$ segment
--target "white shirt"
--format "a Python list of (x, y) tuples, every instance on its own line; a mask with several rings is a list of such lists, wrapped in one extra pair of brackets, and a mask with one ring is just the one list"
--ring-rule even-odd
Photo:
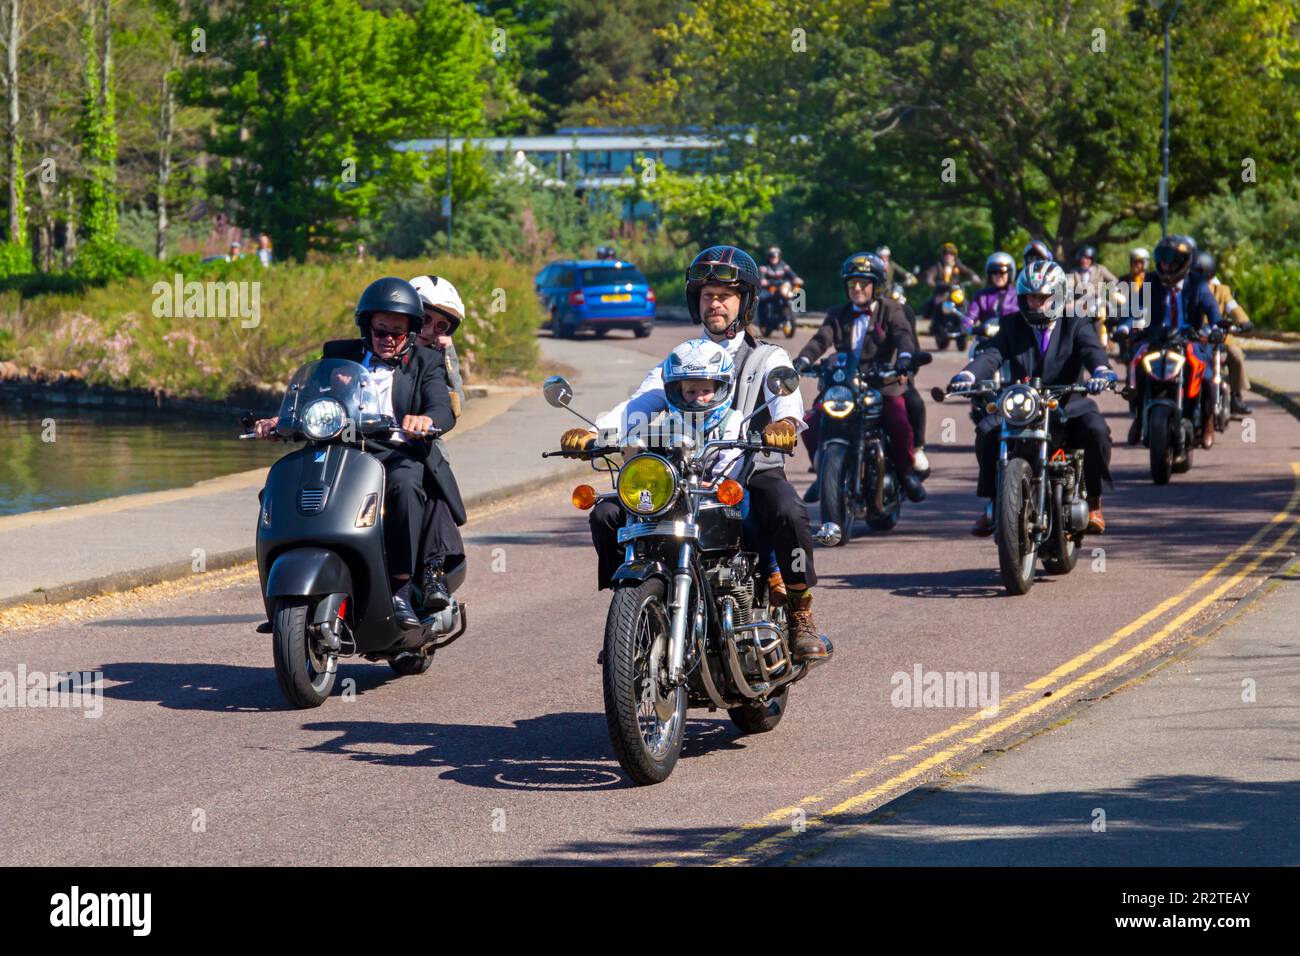
[[(371, 392), (374, 398), (375, 405), (373, 410), (396, 419), (392, 396), (394, 368), (378, 359), (373, 352), (367, 351), (363, 365), (369, 373)], [(389, 440), (396, 442), (406, 442), (411, 439), (403, 430), (394, 428)]]
[[(635, 422), (651, 421), (669, 406), (663, 391), (662, 364), (656, 364), (629, 398), (595, 418), (599, 430), (613, 429), (621, 436), (626, 435), (629, 416)], [(793, 394), (776, 398), (769, 407), (772, 421), (789, 418), (795, 421), (800, 432), (807, 426), (803, 421), (804, 407), (801, 393), (796, 390)], [(777, 347), (769, 355), (761, 372), (763, 379), (763, 402), (772, 400), (774, 396), (767, 390), (766, 377), (773, 368), (794, 366), (787, 352)], [(739, 336), (719, 343), (734, 357), (744, 340)]]

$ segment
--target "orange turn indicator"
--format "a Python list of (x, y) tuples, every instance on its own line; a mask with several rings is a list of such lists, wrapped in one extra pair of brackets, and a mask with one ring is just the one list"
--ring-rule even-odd
[(731, 506), (737, 505), (743, 500), (744, 490), (740, 484), (732, 479), (726, 479), (718, 485), (716, 492), (717, 500), (724, 505)]
[(596, 493), (593, 487), (589, 485), (584, 484), (576, 487), (573, 491), (571, 496), (571, 500), (574, 506), (580, 510), (588, 510), (592, 508), (596, 502)]

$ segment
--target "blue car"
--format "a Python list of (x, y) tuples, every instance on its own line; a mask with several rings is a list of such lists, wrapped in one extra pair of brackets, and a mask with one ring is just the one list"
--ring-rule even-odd
[(572, 338), (579, 330), (590, 330), (601, 337), (612, 329), (631, 330), (638, 339), (649, 336), (654, 326), (656, 299), (645, 277), (633, 264), (615, 260), (563, 260), (549, 264), (535, 277), (536, 290), (548, 316), (547, 323), (557, 338)]

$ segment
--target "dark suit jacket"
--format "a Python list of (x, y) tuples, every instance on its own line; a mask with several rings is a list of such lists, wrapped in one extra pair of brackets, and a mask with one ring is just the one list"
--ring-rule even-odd
[[(442, 350), (416, 346), (394, 370), (392, 393), (394, 415), (399, 425), (405, 415), (425, 415), (432, 419), (433, 425), (444, 434), (456, 426), (450, 400), (445, 367), (445, 357)], [(463, 525), (466, 520), (465, 508), (455, 479), (449, 465), (433, 441), (417, 440), (406, 443), (405, 453), (423, 462), (426, 469), (426, 484), (432, 483), (447, 502), (457, 525)], [(360, 338), (325, 342), (321, 357), (346, 359), (364, 364), (367, 350), (364, 341)]]
[[(1179, 293), (1180, 309), (1185, 322), (1195, 330), (1205, 326), (1225, 324), (1209, 284), (1198, 275), (1188, 274)], [(1168, 288), (1160, 282), (1158, 275), (1148, 273), (1147, 281), (1152, 282), (1151, 321), (1147, 327), (1139, 332), (1138, 339), (1148, 341), (1157, 340), (1163, 337), (1168, 319)]]
[[(892, 365), (900, 353), (917, 354), (920, 345), (901, 305), (892, 298), (880, 298), (879, 311), (872, 320), (862, 347), (860, 366)], [(854, 311), (851, 303), (846, 303), (828, 312), (822, 325), (797, 356), (815, 362), (829, 349), (839, 352), (851, 352)], [(883, 388), (883, 395), (901, 395), (907, 388), (901, 383)]]
[[(991, 339), (988, 345), (974, 356), (964, 369), (975, 375), (976, 381), (989, 379), (1007, 360), (1010, 365), (1010, 382), (1039, 377), (1044, 385), (1066, 385), (1080, 382), (1085, 371), (1090, 372), (1100, 367), (1110, 368), (1107, 355), (1090, 320), (1082, 315), (1062, 315), (1053, 330), (1046, 354), (1042, 353), (1037, 332), (1017, 312), (1002, 319), (998, 334)], [(1062, 402), (1062, 407), (1069, 405), (1071, 419), (1097, 406), (1089, 400), (1072, 396)]]

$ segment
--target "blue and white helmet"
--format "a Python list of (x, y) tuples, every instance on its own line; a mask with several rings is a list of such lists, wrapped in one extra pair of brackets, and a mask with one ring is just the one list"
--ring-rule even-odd
[[(698, 338), (687, 341), (676, 347), (664, 361), (661, 367), (665, 397), (671, 409), (678, 413), (693, 428), (705, 433), (718, 426), (729, 411), (735, 393), (736, 371), (732, 356), (723, 346), (707, 338)], [(707, 380), (715, 384), (714, 394), (708, 402), (687, 401), (683, 394), (682, 383), (689, 380)]]

